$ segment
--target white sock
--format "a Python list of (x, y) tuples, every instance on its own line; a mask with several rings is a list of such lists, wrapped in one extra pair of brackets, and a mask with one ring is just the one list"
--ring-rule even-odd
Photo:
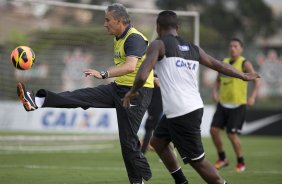
[(44, 103), (45, 99), (45, 97), (35, 97), (35, 102), (37, 106), (38, 107), (42, 107)]
[(180, 167), (174, 171), (170, 172), (172, 174), (176, 172), (182, 168)]

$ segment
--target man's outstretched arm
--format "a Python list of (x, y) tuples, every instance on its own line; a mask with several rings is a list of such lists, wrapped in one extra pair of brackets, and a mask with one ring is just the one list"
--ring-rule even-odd
[(256, 78), (260, 78), (260, 76), (256, 73), (243, 73), (237, 70), (230, 65), (219, 61), (209, 55), (203, 50), (200, 48), (199, 47), (200, 59), (200, 63), (210, 68), (228, 76), (233, 77), (239, 78), (246, 81), (255, 80)]

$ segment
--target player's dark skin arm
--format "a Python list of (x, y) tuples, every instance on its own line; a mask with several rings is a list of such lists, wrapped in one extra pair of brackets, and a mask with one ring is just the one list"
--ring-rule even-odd
[(200, 58), (200, 62), (201, 64), (206, 66), (223, 74), (233, 77), (239, 78), (246, 81), (253, 80), (260, 77), (259, 76), (257, 73), (244, 73), (240, 72), (234, 68), (230, 65), (219, 61), (209, 55), (205, 53), (205, 51), (200, 48), (199, 47)]
[(213, 94), (213, 99), (215, 103), (216, 101), (216, 104), (219, 100), (219, 96), (218, 91), (219, 93), (219, 89), (220, 79), (218, 74), (217, 77), (217, 78), (214, 83)]
[(136, 75), (133, 87), (131, 89), (125, 96), (123, 100), (123, 106), (127, 108), (129, 107), (130, 103), (130, 98), (131, 98), (137, 95), (137, 91), (144, 85), (151, 71), (154, 67), (158, 61), (158, 59), (163, 57), (165, 53), (165, 47), (163, 41), (159, 40), (154, 40), (149, 46), (147, 50), (146, 57), (139, 69)]

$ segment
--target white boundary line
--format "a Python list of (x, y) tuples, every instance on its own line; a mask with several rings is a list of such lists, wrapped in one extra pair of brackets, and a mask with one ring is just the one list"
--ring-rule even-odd
[(12, 151), (37, 152), (37, 151), (41, 152), (45, 152), (64, 151), (76, 151), (95, 150), (102, 150), (107, 149), (114, 148), (114, 145), (112, 144), (100, 144), (96, 145), (59, 145), (47, 146), (43, 145), (37, 146), (27, 146), (23, 145), (15, 146), (2, 146), (0, 147), (0, 151)]
[[(96, 167), (78, 166), (71, 166), (65, 167), (59, 166), (53, 165), (55, 166), (41, 165), (0, 165), (0, 168), (18, 168), (37, 169), (55, 169), (74, 170), (91, 170), (110, 171), (116, 171), (125, 170), (125, 168), (123, 167), (102, 167), (98, 166)], [(282, 173), (282, 171), (280, 170), (259, 171), (257, 171), (259, 170), (248, 170), (241, 173), (250, 174), (257, 174), (261, 175), (262, 174), (267, 175), (271, 174), (272, 175), (281, 175)], [(161, 169), (162, 168), (151, 168), (153, 172), (167, 172), (165, 168)], [(192, 172), (194, 173), (196, 171), (192, 170), (185, 170), (185, 172), (192, 173)], [(235, 173), (234, 171), (230, 171), (230, 173)]]
[(0, 136), (0, 141), (88, 141), (113, 140), (117, 140), (119, 136), (110, 134), (108, 135), (66, 135), (24, 135), (6, 136)]

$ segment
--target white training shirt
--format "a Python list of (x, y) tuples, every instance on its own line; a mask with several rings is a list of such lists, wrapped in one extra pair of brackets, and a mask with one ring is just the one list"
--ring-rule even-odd
[(197, 74), (199, 67), (199, 51), (197, 46), (187, 43), (177, 36), (168, 35), (160, 38), (164, 43), (166, 48), (166, 52), (164, 57), (159, 61), (155, 67), (160, 83), (164, 114), (169, 118), (172, 118), (187, 114), (188, 113), (203, 107), (203, 102), (200, 95), (198, 87)]

